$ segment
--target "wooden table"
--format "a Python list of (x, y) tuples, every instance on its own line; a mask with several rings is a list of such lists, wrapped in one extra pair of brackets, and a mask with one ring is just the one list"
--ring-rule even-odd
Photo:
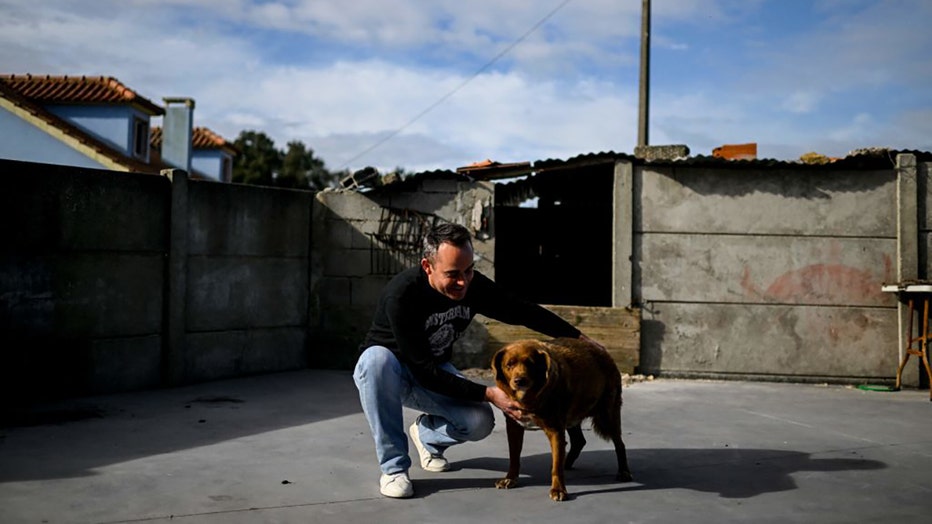
[[(894, 284), (885, 284), (881, 287), (883, 292), (895, 292), (908, 303), (909, 311), (909, 326), (906, 335), (906, 344), (905, 353), (897, 371), (895, 387), (898, 391), (901, 387), (902, 372), (910, 356), (914, 355), (920, 358), (928, 376), (932, 382), (932, 372), (929, 361), (929, 345), (932, 340), (932, 334), (929, 323), (930, 302), (932, 302), (932, 283), (921, 282), (917, 283), (909, 282)], [(919, 314), (918, 331), (914, 336), (913, 322), (916, 315)], [(932, 401), (932, 386), (930, 386), (930, 401)]]

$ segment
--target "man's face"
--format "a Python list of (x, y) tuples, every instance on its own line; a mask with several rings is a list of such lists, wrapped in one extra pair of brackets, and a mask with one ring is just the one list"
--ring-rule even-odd
[(437, 253), (432, 262), (426, 258), (422, 259), (421, 264), (427, 275), (431, 287), (450, 299), (457, 301), (461, 300), (465, 297), (467, 289), (473, 277), (474, 265), (474, 255), (471, 245), (461, 248), (449, 243), (442, 243), (439, 247)]

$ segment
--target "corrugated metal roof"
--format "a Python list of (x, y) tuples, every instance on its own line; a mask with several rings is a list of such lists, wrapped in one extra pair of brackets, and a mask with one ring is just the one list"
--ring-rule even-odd
[(640, 159), (630, 154), (612, 152), (614, 151), (581, 154), (567, 159), (553, 159), (539, 160), (533, 163), (534, 172), (552, 169), (560, 169), (578, 166), (613, 162), (617, 160), (625, 160), (637, 165), (657, 165), (709, 167), (762, 168), (833, 170), (838, 169), (877, 169), (890, 168), (895, 165), (897, 154), (903, 153), (916, 155), (918, 161), (932, 161), (932, 152), (912, 150), (898, 150), (883, 148), (867, 148), (854, 151), (847, 156), (824, 164), (811, 164), (800, 161), (791, 161), (772, 159), (746, 159), (732, 160), (711, 156), (698, 155), (668, 160), (648, 160)]
[[(848, 156), (822, 164), (772, 159), (729, 159), (713, 156), (700, 155), (666, 160), (644, 160), (631, 154), (609, 151), (585, 153), (565, 159), (546, 159), (533, 162), (502, 164), (486, 161), (452, 171), (446, 170), (435, 170), (410, 174), (403, 179), (393, 181), (376, 186), (375, 190), (403, 190), (428, 179), (449, 179), (466, 181), (479, 180), (496, 180), (521, 177), (550, 170), (572, 169), (581, 167), (625, 161), (639, 165), (705, 167), (747, 169), (783, 169), (825, 171), (844, 169), (889, 169), (895, 166), (896, 156), (901, 153), (912, 154), (920, 161), (932, 161), (932, 152), (913, 150), (896, 150), (884, 148), (866, 148), (852, 152)], [(525, 193), (526, 181), (519, 180), (499, 188), (505, 192)]]
[(478, 180), (491, 180), (513, 178), (530, 174), (533, 170), (530, 162), (507, 163), (505, 164), (489, 160), (485, 160), (463, 167), (457, 168), (455, 172), (466, 175)]

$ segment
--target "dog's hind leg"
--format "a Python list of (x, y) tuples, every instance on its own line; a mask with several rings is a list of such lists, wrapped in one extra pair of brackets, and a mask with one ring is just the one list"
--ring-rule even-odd
[(612, 436), (612, 439), (615, 449), (618, 467), (618, 472), (615, 479), (622, 482), (629, 482), (633, 480), (633, 478), (628, 465), (626, 454), (626, 449), (619, 431), (618, 436)]
[(627, 461), (626, 450), (621, 434), (621, 411), (622, 403), (620, 386), (609, 395), (603, 398), (593, 418), (593, 429), (600, 437), (611, 440), (615, 450), (618, 468), (616, 479), (622, 482), (630, 482), (633, 478)]
[(582, 449), (587, 443), (580, 425), (576, 425), (567, 429), (570, 442), (570, 447), (565, 460), (565, 469), (569, 470), (573, 468), (574, 463), (579, 456)]

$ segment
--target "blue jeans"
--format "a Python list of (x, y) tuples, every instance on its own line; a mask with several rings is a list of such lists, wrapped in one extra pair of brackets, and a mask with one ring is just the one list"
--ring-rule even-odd
[[(489, 435), (494, 427), (494, 416), (491, 406), (485, 402), (462, 401), (425, 389), (414, 378), (406, 366), (402, 364), (390, 350), (381, 346), (373, 346), (364, 351), (357, 362), (353, 376), (360, 396), (361, 405), (370, 427), (375, 442), (376, 452), (382, 473), (391, 474), (407, 471), (412, 463), (408, 455), (408, 439), (404, 429), (403, 406), (425, 412), (417, 420), (419, 437), (425, 448), (433, 454), (440, 454), (450, 446), (468, 441), (478, 441)], [(443, 370), (456, 374), (460, 374), (451, 363), (443, 366)]]

